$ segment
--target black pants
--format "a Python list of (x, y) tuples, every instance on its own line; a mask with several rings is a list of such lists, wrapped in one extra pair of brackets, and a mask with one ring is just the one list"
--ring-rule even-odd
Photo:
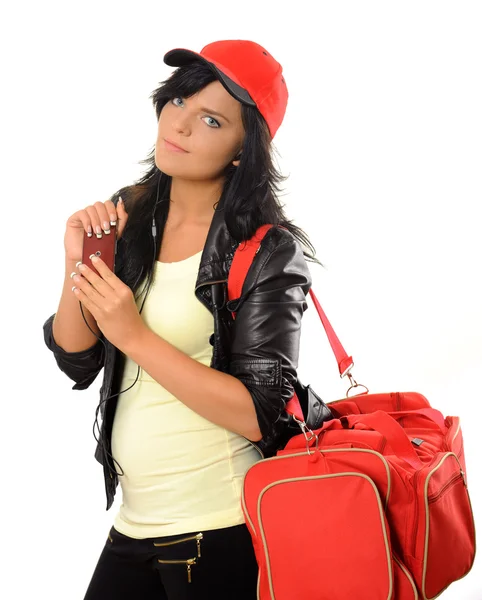
[(111, 528), (88, 588), (83, 600), (256, 600), (258, 568), (249, 532), (245, 524), (226, 528), (157, 538), (133, 539)]

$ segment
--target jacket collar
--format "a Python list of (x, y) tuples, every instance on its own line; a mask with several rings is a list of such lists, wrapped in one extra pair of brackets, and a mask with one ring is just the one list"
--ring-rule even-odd
[(230, 266), (238, 243), (230, 234), (227, 228), (224, 217), (224, 197), (222, 196), (215, 210), (210, 226), (201, 258), (195, 287), (196, 291), (199, 287), (213, 283), (218, 283), (227, 281)]

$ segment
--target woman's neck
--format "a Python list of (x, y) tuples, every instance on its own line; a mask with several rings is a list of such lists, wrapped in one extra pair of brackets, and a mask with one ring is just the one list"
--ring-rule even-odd
[(170, 220), (179, 223), (206, 223), (210, 222), (213, 216), (215, 203), (219, 200), (222, 192), (222, 182), (218, 180), (208, 181), (195, 181), (173, 178), (170, 193), (170, 199), (169, 216)]

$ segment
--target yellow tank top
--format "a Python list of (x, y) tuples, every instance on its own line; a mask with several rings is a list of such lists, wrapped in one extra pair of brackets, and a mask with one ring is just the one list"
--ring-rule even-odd
[[(244, 522), (240, 501), (243, 477), (249, 467), (262, 457), (252, 444), (243, 437), (210, 422), (187, 407), (140, 368), (139, 378), (133, 388), (119, 395), (112, 433), (112, 454), (122, 467), (124, 475), (118, 477), (122, 491), (122, 503), (113, 524), (119, 532), (134, 538), (157, 537), (233, 526)], [(161, 337), (195, 360), (210, 366), (213, 348), (209, 342), (214, 326), (212, 313), (193, 295), (202, 251), (182, 261), (173, 263), (156, 262), (153, 282), (145, 302), (141, 315), (148, 327)], [(120, 385), (121, 390), (128, 388), (136, 378), (138, 365), (125, 356), (125, 365)], [(139, 309), (144, 295), (137, 300)]]

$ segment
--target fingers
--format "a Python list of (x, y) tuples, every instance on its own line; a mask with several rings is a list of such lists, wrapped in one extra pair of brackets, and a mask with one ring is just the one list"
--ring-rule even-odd
[(91, 218), (88, 212), (84, 209), (85, 210), (79, 210), (76, 214), (75, 212), (74, 218), (78, 218), (81, 222), (83, 226), (84, 231), (87, 233), (88, 237), (92, 237), (93, 233), (91, 232), (93, 231), (91, 222)]
[(86, 206), (85, 211), (90, 221), (93, 232), (98, 238), (101, 238), (103, 234), (110, 235), (111, 229), (116, 223), (116, 219), (110, 219), (110, 215), (105, 204), (99, 201), (92, 205)]
[(117, 205), (117, 207), (111, 199), (104, 202), (96, 202), (92, 205), (87, 206), (84, 210), (79, 211), (78, 215), (89, 237), (94, 233), (99, 239), (104, 235), (111, 235), (112, 229), (119, 239), (126, 224), (128, 216), (120, 196)]
[(124, 203), (121, 197), (119, 195), (119, 200), (116, 207), (118, 220), (117, 225), (117, 238), (120, 238), (123, 232), (127, 222), (128, 217), (128, 213), (126, 211)]
[(106, 214), (110, 223), (110, 225), (114, 225), (112, 224), (117, 221), (117, 216), (116, 207), (112, 200), (107, 200), (104, 204)]

